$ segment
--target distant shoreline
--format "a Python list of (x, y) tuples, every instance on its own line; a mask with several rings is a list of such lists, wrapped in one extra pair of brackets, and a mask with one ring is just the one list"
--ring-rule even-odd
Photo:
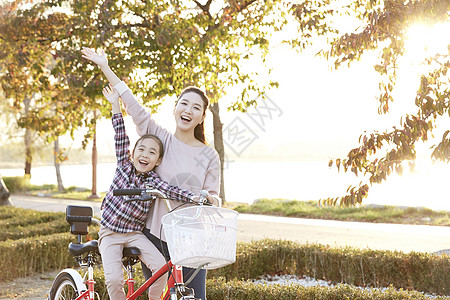
[[(301, 160), (289, 159), (268, 159), (256, 158), (250, 159), (246, 158), (242, 159), (238, 159), (232, 158), (224, 163), (243, 162), (274, 162), (272, 163), (281, 162), (300, 162), (309, 163), (307, 162), (315, 163), (319, 162), (325, 164), (323, 165), (328, 165), (328, 160), (319, 160), (305, 159)], [(0, 162), (0, 169), (20, 169), (24, 168), (24, 162)], [(80, 165), (88, 165), (92, 163), (89, 159), (88, 161), (73, 161), (62, 163), (61, 166)], [(51, 163), (45, 162), (33, 162), (32, 167), (46, 167), (55, 166)], [(101, 160), (99, 159), (97, 163), (100, 164), (105, 164), (114, 163), (117, 161), (109, 159), (105, 159)]]
[[(0, 165), (0, 170), (3, 169), (20, 169), (24, 168), (24, 163), (20, 163), (12, 162), (10, 163), (6, 162), (1, 162)], [(62, 163), (61, 166), (80, 165), (86, 165), (91, 164), (91, 161), (78, 161), (80, 162)], [(33, 167), (50, 167), (55, 165), (43, 162), (36, 162), (38, 163), (33, 163), (31, 169), (33, 169)], [(111, 163), (115, 163), (115, 161), (98, 161), (98, 164)]]

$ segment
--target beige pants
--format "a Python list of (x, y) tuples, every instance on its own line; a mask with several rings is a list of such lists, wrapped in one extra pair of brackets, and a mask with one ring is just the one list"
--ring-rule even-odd
[[(125, 300), (126, 296), (124, 290), (124, 281), (122, 267), (122, 256), (124, 247), (137, 247), (141, 253), (140, 258), (143, 263), (151, 270), (153, 274), (163, 266), (166, 262), (162, 255), (153, 244), (147, 238), (142, 232), (118, 233), (112, 231), (106, 228), (102, 227), (99, 232), (99, 250), (101, 255), (105, 277), (105, 281), (109, 295), (111, 300)], [(150, 286), (149, 298), (155, 300), (159, 299), (167, 281), (167, 273)]]

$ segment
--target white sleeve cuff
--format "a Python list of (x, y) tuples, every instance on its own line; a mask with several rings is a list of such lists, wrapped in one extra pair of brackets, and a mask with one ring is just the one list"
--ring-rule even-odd
[(124, 83), (126, 82), (120, 81), (119, 83), (114, 86), (114, 89), (118, 92), (120, 96), (128, 90), (129, 90), (128, 86)]

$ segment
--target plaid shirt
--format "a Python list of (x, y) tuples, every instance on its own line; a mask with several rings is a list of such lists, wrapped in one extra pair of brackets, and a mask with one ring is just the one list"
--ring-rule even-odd
[(117, 166), (113, 181), (101, 205), (102, 213), (101, 224), (105, 227), (117, 233), (125, 233), (135, 231), (142, 231), (145, 226), (149, 210), (153, 203), (150, 201), (136, 201), (128, 203), (122, 202), (132, 196), (113, 196), (113, 190), (120, 189), (145, 188), (150, 185), (164, 193), (169, 199), (187, 202), (193, 200), (194, 194), (189, 191), (170, 185), (164, 181), (153, 171), (143, 173), (136, 175), (136, 171), (132, 161), (129, 149), (130, 144), (129, 139), (126, 133), (122, 113), (112, 115), (112, 121), (115, 132), (115, 147), (117, 162)]

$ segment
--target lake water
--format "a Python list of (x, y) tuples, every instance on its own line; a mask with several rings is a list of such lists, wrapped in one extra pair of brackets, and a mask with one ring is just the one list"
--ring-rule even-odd
[[(225, 191), (227, 201), (250, 203), (259, 198), (279, 198), (303, 200), (315, 200), (344, 195), (349, 185), (357, 185), (362, 179), (350, 174), (340, 173), (334, 168), (329, 168), (327, 162), (313, 162), (297, 161), (293, 162), (279, 161), (264, 162), (231, 162), (225, 166)], [(450, 166), (442, 163), (437, 165), (417, 164), (415, 173), (407, 173), (402, 176), (395, 174), (382, 184), (373, 185), (370, 190), (369, 196), (363, 203), (385, 204), (408, 206), (422, 206), (434, 209), (450, 210), (450, 195), (448, 191), (448, 178), (450, 178)], [(60, 166), (65, 187), (76, 186), (90, 188), (92, 179), (91, 165), (64, 165)], [(97, 176), (97, 191), (99, 192), (107, 190), (113, 178), (115, 163), (104, 163), (98, 165)], [(56, 184), (55, 170), (53, 166), (32, 168), (31, 184)], [(23, 169), (0, 169), (1, 176), (23, 176)]]

